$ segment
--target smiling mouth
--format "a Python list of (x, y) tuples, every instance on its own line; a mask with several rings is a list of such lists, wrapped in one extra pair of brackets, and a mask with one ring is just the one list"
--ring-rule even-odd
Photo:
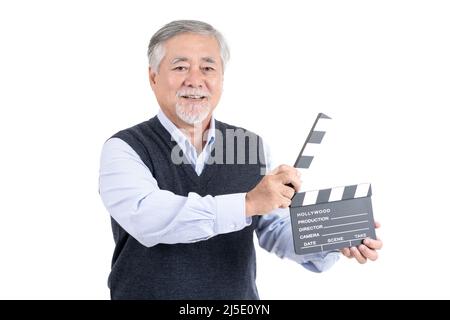
[(200, 101), (207, 98), (206, 96), (200, 95), (181, 95), (182, 98), (191, 100), (195, 100)]

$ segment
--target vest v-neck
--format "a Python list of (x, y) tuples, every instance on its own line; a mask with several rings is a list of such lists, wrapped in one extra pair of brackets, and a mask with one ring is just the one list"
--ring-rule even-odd
[[(217, 165), (211, 165), (205, 162), (204, 168), (199, 176), (195, 170), (194, 165), (190, 163), (183, 151), (181, 150), (183, 154), (183, 163), (179, 165), (185, 171), (188, 176), (195, 184), (200, 185), (204, 185), (205, 187), (213, 176), (215, 171), (217, 170)], [(177, 146), (177, 142), (173, 140), (169, 131), (165, 128), (157, 117), (153, 118), (156, 122), (156, 123), (163, 131), (165, 135), (164, 139), (167, 139), (170, 143), (172, 150)]]

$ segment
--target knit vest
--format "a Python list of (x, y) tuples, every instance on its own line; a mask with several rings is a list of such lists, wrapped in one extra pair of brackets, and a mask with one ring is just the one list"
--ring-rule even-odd
[[(259, 299), (255, 281), (256, 277), (256, 265), (253, 233), (259, 219), (254, 216), (252, 224), (238, 231), (217, 235), (207, 240), (192, 243), (166, 244), (161, 243), (151, 247), (145, 247), (124, 230), (113, 218), (112, 229), (116, 246), (113, 255), (111, 272), (108, 281), (112, 299)], [(235, 130), (239, 128), (215, 120), (216, 132), (221, 132), (223, 139), (223, 161), (205, 165), (199, 177), (190, 163), (174, 164), (171, 158), (172, 149), (176, 146), (176, 142), (172, 141), (170, 133), (163, 127), (158, 118), (154, 118), (119, 132), (112, 137), (122, 139), (134, 149), (156, 180), (160, 189), (169, 191), (181, 196), (187, 196), (189, 192), (195, 192), (201, 196), (243, 193), (250, 191), (262, 178), (261, 171), (265, 163), (261, 156), (257, 157), (257, 163), (250, 161), (249, 143), (245, 143), (245, 163), (238, 162), (237, 142), (234, 145), (234, 162), (230, 165), (226, 160), (227, 130)], [(247, 131), (247, 135), (260, 141), (258, 136)], [(211, 157), (217, 156), (217, 150), (212, 149)], [(164, 215), (164, 212), (153, 212), (155, 216)], [(258, 150), (262, 146), (258, 142)]]

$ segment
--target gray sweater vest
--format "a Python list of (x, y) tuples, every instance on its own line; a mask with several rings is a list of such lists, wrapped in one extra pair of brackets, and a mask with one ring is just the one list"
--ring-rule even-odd
[[(218, 235), (206, 240), (188, 244), (159, 244), (149, 248), (142, 245), (131, 236), (112, 218), (113, 235), (116, 244), (112, 261), (112, 268), (108, 281), (112, 299), (259, 299), (255, 282), (256, 274), (255, 250), (253, 242), (253, 232), (259, 218), (254, 217), (251, 225), (239, 231)], [(197, 175), (191, 164), (174, 164), (171, 160), (171, 152), (176, 143), (156, 117), (135, 126), (116, 133), (113, 137), (120, 138), (133, 148), (152, 173), (161, 189), (171, 191), (178, 195), (187, 196), (189, 192), (195, 192), (201, 196), (210, 195), (214, 196), (226, 194), (249, 192), (262, 178), (261, 171), (264, 163), (259, 156), (256, 164), (249, 163), (249, 143), (245, 143), (246, 163), (238, 165), (237, 158), (238, 153), (235, 142), (234, 164), (226, 164), (226, 150), (223, 151), (223, 163), (206, 164), (201, 175)], [(238, 128), (216, 120), (216, 130), (221, 131), (226, 146), (226, 130)], [(247, 134), (259, 141), (259, 137), (247, 131)], [(156, 216), (165, 212), (155, 212)], [(212, 156), (217, 156), (213, 150)]]

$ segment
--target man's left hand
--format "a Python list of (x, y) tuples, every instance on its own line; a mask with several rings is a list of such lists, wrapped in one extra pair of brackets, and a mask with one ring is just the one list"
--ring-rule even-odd
[[(357, 247), (345, 248), (341, 250), (342, 254), (348, 258), (354, 258), (361, 264), (367, 263), (367, 259), (373, 261), (377, 260), (378, 256), (377, 250), (381, 250), (383, 243), (378, 237), (377, 240), (366, 238), (361, 245)], [(380, 224), (377, 222), (375, 222), (375, 228), (380, 228)]]

